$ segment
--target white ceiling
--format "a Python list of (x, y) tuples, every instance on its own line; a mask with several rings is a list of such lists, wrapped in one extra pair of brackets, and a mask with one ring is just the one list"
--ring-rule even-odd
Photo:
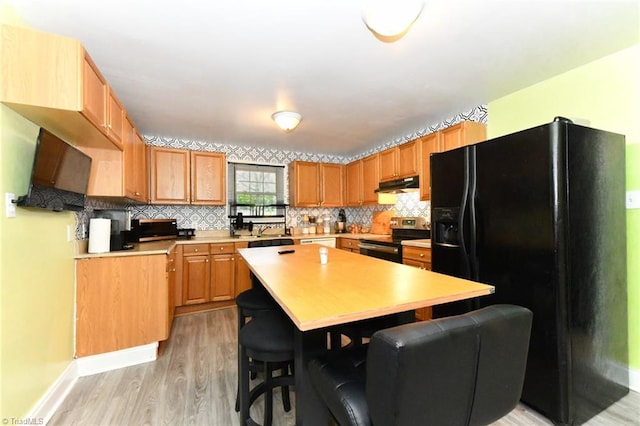
[[(420, 17), (405, 37), (394, 43), (384, 43), (372, 36), (361, 20), (361, 2), (356, 0), (48, 0), (0, 0), (14, 8), (17, 15), (34, 28), (80, 39), (125, 106), (141, 133), (148, 135), (350, 156), (438, 123), (452, 116), (639, 42), (639, 1), (539, 0), (428, 0)], [(304, 121), (289, 135), (277, 129), (270, 115), (281, 108), (301, 112)]]

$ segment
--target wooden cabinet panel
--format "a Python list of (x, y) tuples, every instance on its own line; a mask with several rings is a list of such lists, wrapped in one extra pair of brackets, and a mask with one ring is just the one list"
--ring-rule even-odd
[(108, 108), (106, 128), (107, 132), (107, 136), (111, 139), (113, 143), (121, 149), (123, 149), (123, 134), (125, 110), (113, 91), (108, 90)]
[(165, 255), (109, 257), (84, 259), (76, 261), (77, 296), (76, 339), (76, 356), (80, 357), (119, 350), (168, 339), (168, 329), (169, 290), (166, 272), (167, 260)]
[(2, 24), (0, 28), (1, 45), (0, 66), (3, 76), (0, 80), (0, 101), (39, 126), (44, 127), (71, 144), (112, 150), (119, 149), (107, 135), (107, 98), (109, 89), (107, 83), (79, 41), (66, 37), (21, 27), (14, 27)]
[(210, 264), (209, 254), (201, 255), (189, 255), (183, 257), (182, 280), (183, 289), (182, 294), (182, 305), (202, 303), (206, 302), (210, 300)]
[(174, 246), (167, 256), (166, 270), (167, 274), (168, 290), (168, 310), (167, 317), (168, 315), (167, 335), (170, 334), (173, 318), (174, 319), (176, 303), (176, 290), (175, 288), (178, 282), (176, 277), (177, 271), (176, 265), (177, 259), (177, 248)]
[(296, 161), (289, 164), (289, 196), (291, 205), (295, 207), (317, 207), (320, 203), (320, 176), (318, 163)]
[(295, 207), (339, 207), (345, 205), (344, 198), (345, 187), (344, 182), (344, 166), (340, 164), (294, 161), (289, 166), (289, 200), (291, 205)]
[(231, 300), (235, 297), (234, 286), (235, 273), (234, 256), (233, 254), (216, 254), (211, 256), (211, 266), (212, 270), (211, 275), (211, 288), (210, 292), (212, 301)]
[(359, 240), (355, 239), (345, 238), (338, 238), (338, 247), (343, 250), (352, 252), (357, 253), (359, 253)]
[(226, 201), (226, 154), (183, 150), (157, 147), (149, 147), (150, 202), (157, 204), (186, 204), (209, 205), (224, 205)]
[(190, 164), (191, 176), (191, 204), (198, 205), (224, 205), (226, 201), (226, 163), (225, 154), (208, 152), (191, 151), (191, 160)]
[(190, 197), (189, 172), (189, 151), (168, 148), (154, 147), (150, 147), (150, 199), (151, 203), (162, 204), (189, 204)]
[(416, 176), (418, 173), (418, 165), (417, 146), (416, 141), (412, 141), (393, 148), (388, 149), (379, 153), (380, 181), (385, 181), (394, 180), (406, 177)]
[(430, 190), (430, 154), (438, 151), (441, 144), (442, 134), (439, 132), (435, 132), (420, 138), (419, 143), (420, 163), (420, 172), (419, 176), (420, 182), (420, 199), (424, 201), (429, 200), (431, 195)]
[[(431, 270), (431, 249), (429, 248), (407, 246), (403, 246), (403, 264), (424, 269)], [(424, 308), (416, 309), (415, 313), (417, 321), (424, 321), (432, 319), (432, 307), (426, 307)]]
[(478, 142), (486, 140), (486, 126), (481, 123), (465, 121), (445, 129), (441, 131), (442, 133), (441, 145), (439, 151), (446, 151)]
[(125, 196), (133, 200), (144, 202), (147, 200), (147, 176), (146, 145), (143, 139), (137, 132), (129, 118), (125, 116), (123, 135), (124, 148), (123, 152), (124, 158), (124, 170)]
[(345, 205), (344, 200), (345, 185), (344, 184), (344, 174), (345, 166), (340, 164), (320, 163), (321, 191), (320, 205), (323, 207), (340, 207)]
[(84, 51), (83, 64), (83, 106), (82, 113), (99, 128), (106, 133), (107, 115), (107, 99), (108, 87), (107, 83), (87, 53)]
[(360, 206), (362, 202), (362, 160), (358, 160), (346, 165), (346, 202), (347, 206)]
[(362, 160), (362, 205), (374, 205), (378, 204), (378, 197), (375, 191), (378, 188), (380, 180), (379, 175), (379, 158), (378, 153), (367, 157)]
[(396, 159), (397, 151), (394, 147), (386, 150), (379, 153), (379, 159), (380, 181), (384, 181), (393, 180), (397, 178), (396, 167)]
[(397, 178), (401, 178), (415, 176), (419, 174), (418, 161), (419, 157), (417, 151), (418, 146), (417, 141), (412, 141), (403, 144), (397, 147)]

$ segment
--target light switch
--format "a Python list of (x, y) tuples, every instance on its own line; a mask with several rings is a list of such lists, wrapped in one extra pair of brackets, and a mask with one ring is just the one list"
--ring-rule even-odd
[(631, 191), (627, 191), (626, 194), (626, 208), (629, 209), (636, 209), (640, 208), (640, 190), (635, 190)]
[(16, 200), (15, 194), (11, 193), (5, 193), (5, 207), (6, 217), (9, 218), (15, 218), (16, 216), (16, 206), (15, 202)]

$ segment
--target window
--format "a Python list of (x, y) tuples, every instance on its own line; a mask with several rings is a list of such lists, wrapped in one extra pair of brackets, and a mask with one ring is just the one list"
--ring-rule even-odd
[(237, 163), (229, 163), (229, 186), (230, 214), (234, 216), (241, 212), (245, 216), (261, 217), (278, 216), (284, 215), (284, 166), (273, 166)]

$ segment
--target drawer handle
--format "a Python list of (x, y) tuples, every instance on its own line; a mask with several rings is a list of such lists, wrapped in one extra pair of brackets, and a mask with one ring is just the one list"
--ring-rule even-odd
[(194, 248), (194, 252), (198, 252), (198, 251), (197, 247), (195, 250)]
[(424, 253), (420, 253), (420, 257), (424, 257)]

